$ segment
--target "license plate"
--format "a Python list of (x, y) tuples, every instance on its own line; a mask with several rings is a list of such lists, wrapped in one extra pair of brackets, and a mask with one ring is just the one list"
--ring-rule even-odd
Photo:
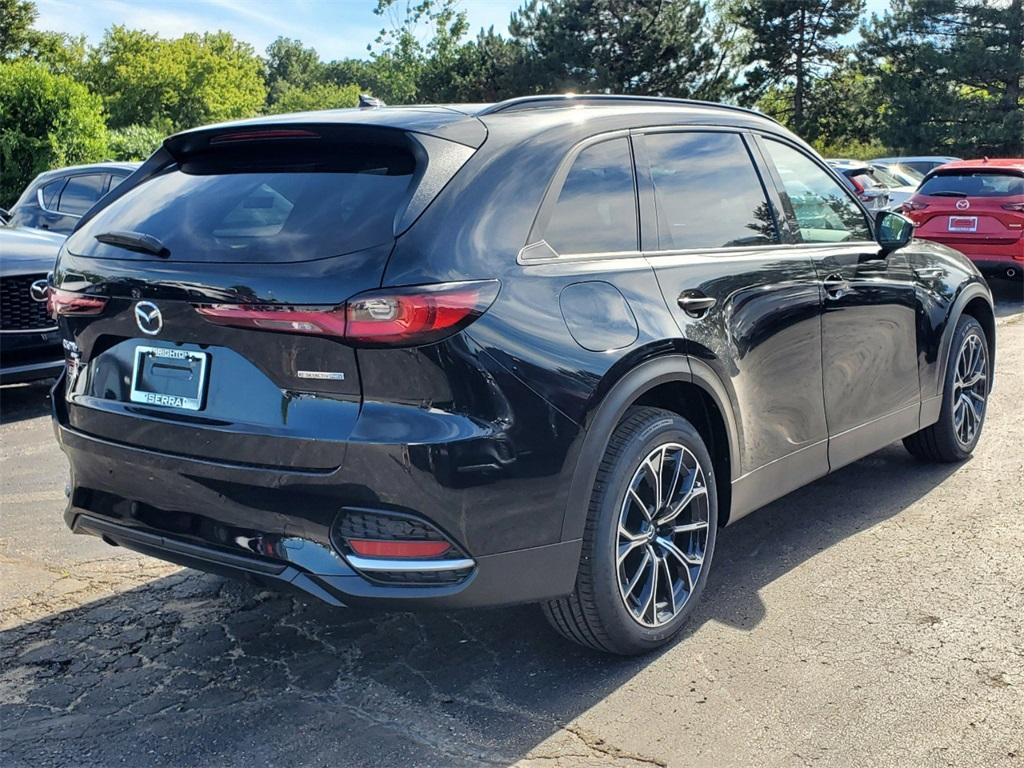
[(948, 223), (948, 232), (970, 232), (972, 233), (977, 231), (978, 220), (976, 216), (950, 216)]
[(201, 409), (205, 387), (208, 357), (207, 353), (174, 348), (139, 346), (135, 351), (130, 398), (132, 402), (155, 406), (197, 411)]

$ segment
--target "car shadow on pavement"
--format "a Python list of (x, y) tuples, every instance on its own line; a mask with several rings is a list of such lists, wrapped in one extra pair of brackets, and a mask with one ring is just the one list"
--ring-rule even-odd
[(50, 411), (50, 397), (49, 392), (55, 382), (51, 379), (20, 385), (9, 385), (0, 387), (0, 424), (8, 424), (27, 419), (48, 415)]
[(664, 653), (683, 665), (691, 635), (710, 621), (750, 631), (767, 615), (761, 590), (821, 552), (903, 511), (958, 468), (918, 463), (896, 444), (782, 499), (721, 532), (706, 595), (679, 642), (658, 654), (635, 659), (610, 658), (578, 648), (553, 635), (534, 605), (467, 612), (409, 614), (337, 609), (186, 570), (112, 597), (29, 621), (0, 633), (0, 730), (4, 735), (5, 766), (122, 764), (191, 766), (316, 765), (386, 766), (511, 764), (565, 727), (589, 749), (594, 747), (569, 722), (629, 682)]

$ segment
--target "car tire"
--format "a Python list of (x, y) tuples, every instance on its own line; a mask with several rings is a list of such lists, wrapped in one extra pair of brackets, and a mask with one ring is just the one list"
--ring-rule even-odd
[[(963, 315), (955, 327), (946, 368), (940, 414), (937, 422), (905, 438), (904, 445), (913, 456), (925, 461), (946, 463), (963, 461), (971, 455), (980, 437), (987, 409), (988, 394), (991, 388), (991, 368), (987, 338), (984, 329), (974, 317)], [(981, 379), (966, 387), (977, 374)]]
[(702, 594), (714, 551), (718, 521), (714, 469), (709, 453), (697, 430), (677, 413), (650, 407), (630, 407), (612, 434), (596, 476), (583, 537), (581, 560), (572, 594), (543, 604), (544, 613), (554, 629), (569, 640), (603, 652), (624, 655), (647, 653), (669, 642), (681, 630)]

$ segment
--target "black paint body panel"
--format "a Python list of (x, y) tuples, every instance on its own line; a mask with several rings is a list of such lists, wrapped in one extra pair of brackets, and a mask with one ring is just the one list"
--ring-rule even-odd
[[(726, 428), (724, 482), (732, 488), (732, 507), (719, 514), (730, 521), (860, 455), (929, 423), (924, 402), (938, 394), (946, 340), (967, 299), (992, 301), (974, 267), (950, 249), (919, 241), (881, 259), (875, 246), (810, 247), (795, 243), (784, 220), (778, 244), (698, 253), (660, 251), (651, 244), (651, 202), (642, 173), (637, 178), (637, 220), (637, 252), (532, 261), (523, 258), (549, 190), (577, 145), (599, 135), (633, 136), (651, 126), (712, 129), (797, 139), (764, 117), (709, 107), (602, 106), (479, 115), (439, 110), (383, 110), (359, 119), (367, 126), (402, 127), (476, 150), (410, 225), (387, 244), (341, 257), (247, 269), (243, 265), (61, 256), (55, 280), (61, 288), (109, 297), (101, 316), (62, 319), (63, 334), (75, 345), (67, 378), (55, 390), (55, 427), (74, 473), (67, 519), (72, 527), (180, 562), (268, 578), (339, 603), (373, 600), (412, 605), (472, 605), (544, 599), (572, 589), (593, 473), (619, 417), (641, 394), (674, 382), (714, 403)], [(435, 344), (401, 349), (357, 349), (341, 340), (216, 326), (201, 319), (193, 306), (204, 302), (337, 306), (366, 289), (497, 279), (501, 291), (487, 311), (461, 332)], [(477, 562), (472, 578), (449, 586), (381, 586), (356, 573), (332, 544), (330, 529), (345, 507), (402, 512), (431, 522)], [(211, 354), (209, 406), (196, 414), (145, 408), (126, 402), (126, 369), (139, 343), (177, 346)], [(165, 328), (155, 340), (138, 333), (131, 311), (138, 300), (154, 301), (164, 310)], [(676, 302), (683, 291), (698, 291), (717, 300), (708, 313), (691, 317)], [(848, 276), (853, 289), (842, 301), (828, 301), (821, 280), (836, 270)], [(344, 379), (320, 382), (297, 377), (303, 367), (343, 372)], [(766, 169), (758, 166), (770, 203), (778, 209), (778, 194)], [(205, 140), (201, 132), (174, 139), (179, 145)], [(278, 116), (269, 125), (292, 124)]]

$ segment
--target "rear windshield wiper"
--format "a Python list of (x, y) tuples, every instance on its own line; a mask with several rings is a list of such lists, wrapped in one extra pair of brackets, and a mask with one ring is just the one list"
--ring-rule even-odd
[(138, 252), (148, 253), (165, 258), (169, 256), (170, 252), (158, 238), (148, 234), (123, 230), (116, 230), (95, 235), (95, 239), (102, 243)]
[(957, 191), (939, 191), (935, 192), (924, 193), (931, 196), (937, 196), (960, 197), (965, 198), (969, 196), (965, 193)]

